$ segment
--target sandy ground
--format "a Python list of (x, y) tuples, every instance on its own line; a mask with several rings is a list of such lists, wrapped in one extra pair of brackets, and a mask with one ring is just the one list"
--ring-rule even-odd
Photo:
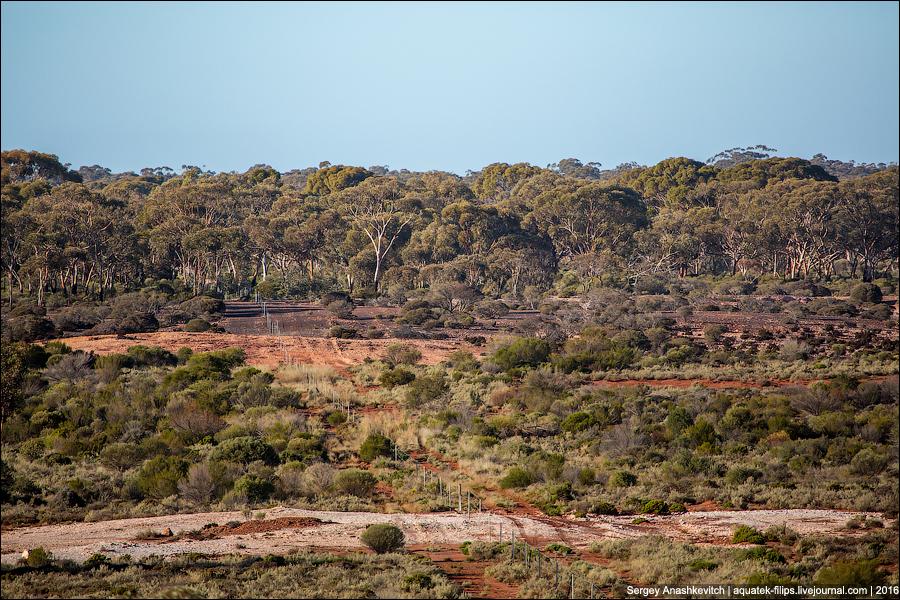
[[(279, 507), (267, 510), (265, 520), (311, 517), (322, 523), (280, 528), (273, 526), (245, 527), (241, 529), (259, 529), (254, 533), (240, 533), (202, 540), (178, 539), (179, 534), (198, 530), (211, 523), (222, 525), (230, 521), (246, 521), (240, 512), (200, 513), (8, 529), (0, 537), (3, 563), (16, 562), (23, 550), (42, 546), (57, 557), (82, 561), (97, 551), (110, 556), (127, 554), (134, 558), (195, 552), (210, 554), (240, 553), (257, 555), (285, 553), (302, 548), (360, 548), (359, 535), (371, 523), (391, 523), (403, 529), (408, 545), (435, 545), (458, 544), (468, 540), (496, 541), (502, 529), (504, 540), (515, 530), (517, 538), (537, 543), (560, 541), (583, 548), (599, 540), (656, 535), (699, 543), (727, 544), (735, 527), (743, 524), (762, 529), (785, 525), (803, 534), (859, 535), (843, 528), (849, 518), (860, 513), (825, 510), (769, 510), (696, 512), (670, 516), (650, 517), (647, 523), (632, 524), (633, 517), (599, 517), (579, 519), (481, 513), (471, 515), (448, 513), (409, 514), (314, 511)], [(140, 533), (149, 530), (160, 532), (172, 529), (173, 538), (138, 540)]]
[[(381, 358), (387, 345), (397, 343), (398, 339), (366, 340), (341, 340), (328, 338), (220, 333), (194, 333), (171, 331), (160, 332), (132, 334), (121, 337), (110, 335), (68, 337), (60, 340), (74, 349), (94, 352), (98, 354), (122, 353), (132, 346), (140, 344), (158, 346), (173, 352), (183, 347), (191, 347), (196, 353), (238, 346), (246, 351), (248, 364), (259, 367), (273, 368), (285, 362), (321, 364), (342, 368), (360, 364), (367, 358)], [(455, 340), (403, 340), (404, 344), (417, 347), (422, 353), (422, 364), (435, 364), (440, 362), (453, 352), (460, 349), (473, 351), (476, 355), (482, 350)]]

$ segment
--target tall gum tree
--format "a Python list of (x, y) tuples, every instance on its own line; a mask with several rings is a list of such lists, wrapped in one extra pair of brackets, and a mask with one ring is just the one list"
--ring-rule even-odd
[(401, 188), (397, 180), (391, 177), (371, 177), (359, 184), (342, 192), (338, 200), (346, 212), (352, 225), (362, 231), (369, 241), (374, 258), (373, 285), (376, 291), (379, 289), (385, 259), (412, 224), (418, 213), (418, 204), (404, 202)]

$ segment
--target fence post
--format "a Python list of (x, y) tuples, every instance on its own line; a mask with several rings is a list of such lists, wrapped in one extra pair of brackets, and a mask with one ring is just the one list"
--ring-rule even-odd
[(502, 543), (502, 538), (503, 540), (502, 533), (503, 529), (502, 528), (502, 521), (499, 525), (499, 542)]
[(471, 492), (467, 490), (467, 501), (466, 510), (467, 520), (470, 516), (471, 502)]
[(541, 576), (541, 571), (542, 555), (539, 549), (536, 556), (537, 562), (537, 576), (539, 580)]
[(462, 514), (462, 508), (461, 487), (461, 483), (457, 483), (458, 501), (458, 512)]
[(514, 529), (511, 533), (511, 553), (510, 557), (511, 561), (514, 561), (515, 557), (515, 533)]
[(570, 598), (573, 599), (575, 598), (575, 576), (572, 572), (571, 577)]
[(594, 596), (594, 584), (595, 583), (591, 582), (590, 587), (590, 599), (593, 600)]
[(554, 559), (555, 569), (554, 585), (557, 590), (558, 590), (559, 584), (559, 564), (557, 559)]

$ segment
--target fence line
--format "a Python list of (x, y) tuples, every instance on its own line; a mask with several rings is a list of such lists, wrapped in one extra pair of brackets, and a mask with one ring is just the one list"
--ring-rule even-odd
[[(569, 568), (569, 581), (562, 581), (560, 574), (560, 563), (558, 558), (546, 556), (543, 550), (522, 539), (516, 539), (515, 529), (511, 529), (507, 543), (510, 549), (509, 561), (515, 563), (519, 555), (529, 573), (539, 579), (543, 576), (553, 577), (554, 589), (558, 595), (563, 588), (568, 587), (567, 598), (594, 598), (599, 584)], [(444, 506), (469, 518), (474, 509), (479, 514), (483, 513), (483, 499), (470, 490), (464, 490), (461, 482), (456, 481), (455, 491), (439, 474), (429, 471), (426, 466), (429, 462), (426, 456), (421, 462), (413, 458), (411, 454), (401, 449), (392, 441), (394, 457), (395, 461), (412, 462), (415, 468), (415, 480), (419, 481), (422, 491), (431, 491)], [(498, 543), (504, 544), (503, 521), (498, 522)], [(493, 524), (489, 533), (493, 536)], [(545, 563), (550, 570), (545, 571)]]
[[(443, 505), (446, 491), (446, 505), (448, 509), (454, 510), (470, 519), (474, 504), (473, 499), (477, 502), (477, 514), (483, 514), (483, 499), (469, 489), (465, 490), (465, 505), (463, 501), (463, 490), (461, 481), (456, 480), (456, 502), (453, 502), (453, 489), (439, 474), (431, 473), (426, 466), (429, 462), (428, 457), (424, 457), (421, 463), (413, 457), (411, 453), (401, 449), (391, 440), (394, 461), (412, 462), (415, 467), (416, 479), (418, 481), (418, 471), (421, 466), (421, 488), (423, 492), (431, 490)], [(553, 569), (554, 588), (557, 595), (560, 591), (560, 571), (558, 558), (546, 557), (540, 549), (523, 540), (516, 541), (515, 529), (511, 529), (509, 538), (510, 552), (510, 562), (516, 562), (516, 555), (521, 553), (523, 562), (530, 574), (534, 572), (537, 578), (541, 579), (543, 562), (552, 563)], [(568, 598), (595, 598), (595, 583), (570, 569), (569, 591)], [(284, 364), (293, 364), (283, 339), (284, 333), (278, 321), (272, 318), (265, 301), (260, 302), (257, 296), (266, 324), (266, 333), (279, 337), (279, 345), (284, 357)], [(331, 390), (332, 407), (341, 410), (350, 422), (354, 416), (351, 401), (347, 399), (346, 404)], [(498, 543), (503, 544), (503, 525), (499, 522)], [(580, 596), (575, 595), (578, 590), (589, 592)], [(463, 597), (468, 598), (469, 594), (463, 591)], [(429, 476), (432, 484), (429, 489)]]

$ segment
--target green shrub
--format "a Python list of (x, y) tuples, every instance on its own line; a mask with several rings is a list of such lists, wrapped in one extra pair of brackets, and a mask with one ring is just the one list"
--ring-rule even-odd
[(334, 487), (340, 493), (347, 494), (359, 497), (366, 497), (371, 496), (375, 489), (376, 481), (375, 477), (367, 471), (355, 469), (346, 469), (338, 472), (334, 477)]
[(212, 326), (209, 322), (204, 319), (200, 318), (193, 318), (186, 323), (183, 327), (184, 332), (205, 332), (210, 330)]
[(494, 319), (502, 317), (509, 313), (509, 306), (501, 300), (484, 300), (476, 305), (475, 311), (480, 317), (488, 319)]
[(43, 347), (44, 351), (49, 355), (68, 354), (72, 352), (72, 348), (63, 342), (55, 340), (46, 343)]
[(33, 568), (39, 568), (47, 565), (53, 561), (53, 555), (42, 547), (38, 547), (28, 551), (26, 561), (27, 565)]
[(274, 448), (257, 437), (251, 436), (241, 436), (226, 440), (217, 446), (210, 455), (210, 460), (248, 464), (258, 460), (270, 465), (278, 463), (278, 456)]
[(402, 531), (396, 526), (389, 524), (374, 524), (368, 526), (365, 531), (361, 534), (360, 539), (365, 545), (379, 554), (396, 551), (404, 546), (405, 542), (405, 537)]
[(759, 470), (746, 467), (737, 466), (729, 469), (725, 476), (725, 481), (730, 484), (734, 485), (741, 484), (752, 478), (759, 478), (762, 474)]
[(404, 589), (407, 591), (414, 591), (417, 589), (431, 589), (435, 586), (431, 576), (425, 573), (419, 572), (405, 577), (404, 580)]
[(525, 488), (532, 484), (534, 481), (531, 475), (525, 470), (519, 467), (512, 467), (505, 476), (500, 479), (499, 484), (502, 489), (518, 488)]
[(740, 543), (765, 544), (765, 538), (763, 534), (755, 528), (746, 525), (738, 526), (733, 533), (732, 540), (733, 543)]
[(881, 289), (878, 285), (871, 283), (860, 283), (852, 288), (850, 295), (851, 299), (857, 302), (874, 303), (880, 303), (883, 299), (883, 294)]
[(746, 550), (743, 554), (743, 558), (747, 560), (759, 560), (767, 562), (784, 564), (786, 560), (784, 556), (774, 549), (763, 546), (759, 546), (751, 549)]
[(886, 579), (886, 575), (878, 569), (878, 564), (876, 560), (860, 560), (856, 561), (837, 561), (831, 565), (820, 569), (815, 578), (815, 584), (826, 586), (869, 586), (883, 584)]
[(137, 487), (145, 496), (157, 499), (165, 498), (176, 493), (178, 481), (184, 476), (187, 470), (187, 463), (180, 458), (168, 456), (155, 456), (144, 463), (137, 475), (136, 480)]
[(257, 476), (248, 474), (241, 477), (235, 481), (233, 488), (235, 494), (246, 498), (251, 502), (258, 502), (266, 500), (271, 496), (275, 489), (272, 482)]
[(612, 475), (609, 480), (609, 485), (612, 487), (631, 487), (637, 483), (637, 477), (633, 474), (627, 471), (618, 471)]
[(9, 319), (4, 321), (4, 337), (13, 342), (19, 341), (30, 342), (55, 336), (56, 329), (52, 321), (45, 317), (32, 315), (28, 314), (23, 316)]
[(145, 450), (136, 444), (125, 442), (117, 442), (108, 445), (103, 448), (100, 453), (100, 462), (109, 467), (124, 471), (140, 463), (145, 455)]
[(611, 503), (606, 501), (599, 501), (592, 506), (589, 512), (593, 514), (604, 515), (619, 515), (617, 508)]
[(328, 337), (342, 339), (354, 339), (358, 337), (358, 332), (356, 329), (339, 325), (333, 325), (328, 331)]
[(31, 438), (21, 444), (18, 449), (19, 454), (31, 460), (36, 460), (42, 458), (46, 451), (46, 447), (42, 438)]
[(718, 563), (705, 559), (695, 559), (688, 564), (689, 568), (693, 571), (710, 571), (714, 570), (719, 566)]
[(559, 543), (550, 543), (545, 546), (544, 551), (546, 552), (553, 553), (559, 555), (570, 555), (574, 553), (573, 549), (565, 544)]
[(87, 569), (95, 569), (112, 563), (109, 557), (103, 554), (99, 553), (94, 553), (83, 562), (83, 567)]
[(403, 368), (393, 368), (383, 372), (379, 378), (379, 384), (389, 389), (394, 387), (408, 384), (416, 379), (415, 374)]
[(641, 512), (647, 514), (666, 515), (670, 514), (670, 509), (669, 504), (665, 501), (657, 499), (651, 499), (642, 506)]
[(324, 459), (326, 455), (323, 438), (319, 435), (311, 433), (300, 433), (289, 440), (286, 448), (281, 454), (281, 462), (295, 461), (307, 465)]
[(584, 467), (579, 469), (577, 475), (578, 482), (583, 485), (592, 485), (596, 483), (596, 473), (592, 468), (588, 467)]
[(345, 413), (341, 411), (333, 411), (327, 414), (326, 420), (330, 425), (335, 426), (341, 425), (347, 421), (347, 417)]
[(869, 448), (865, 448), (861, 450), (851, 459), (849, 468), (852, 473), (856, 475), (867, 476), (874, 476), (884, 470), (888, 463), (887, 456), (882, 455)]
[(360, 458), (365, 461), (370, 462), (376, 458), (383, 456), (391, 456), (393, 447), (392, 440), (379, 433), (371, 433), (366, 438), (360, 447), (359, 452)]
[(415, 365), (422, 358), (422, 354), (416, 347), (405, 344), (395, 343), (387, 346), (385, 351), (384, 360), (391, 368), (401, 365)]
[(352, 298), (347, 292), (339, 291), (330, 291), (325, 293), (321, 296), (319, 301), (321, 306), (326, 307), (332, 303), (337, 301), (352, 302)]
[(687, 428), (684, 433), (685, 439), (690, 442), (693, 446), (698, 447), (707, 444), (710, 446), (715, 446), (719, 439), (719, 437), (715, 430), (714, 426), (704, 419), (697, 419), (694, 424)]
[(417, 407), (432, 401), (440, 397), (447, 391), (448, 387), (444, 377), (442, 373), (435, 373), (418, 377), (410, 383), (405, 396), (406, 405), (412, 407)]
[(512, 342), (497, 349), (492, 358), (493, 362), (501, 369), (507, 371), (515, 368), (526, 367), (535, 367), (547, 361), (550, 353), (550, 346), (546, 341), (536, 338), (518, 338)]
[(712, 344), (720, 343), (724, 338), (724, 334), (728, 331), (727, 327), (720, 324), (710, 324), (703, 328), (704, 339), (708, 342)]
[(596, 418), (592, 414), (585, 412), (575, 412), (564, 418), (560, 424), (560, 428), (564, 431), (572, 433), (580, 432), (590, 428), (597, 424)]
[(212, 314), (223, 313), (225, 310), (225, 304), (223, 300), (209, 296), (200, 295), (189, 299), (183, 302), (178, 305), (179, 310), (195, 317), (205, 314)]

